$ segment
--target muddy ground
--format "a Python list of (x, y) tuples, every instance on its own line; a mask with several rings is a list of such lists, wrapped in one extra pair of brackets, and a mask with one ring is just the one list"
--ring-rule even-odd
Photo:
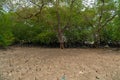
[(63, 50), (55, 48), (50, 48), (52, 49), (46, 48), (42, 48), (34, 47), (28, 48), (22, 47), (24, 48), (16, 47), (12, 47), (11, 49), (4, 51), (5, 50), (0, 50), (0, 80), (120, 80), (120, 50), (118, 49), (76, 49), (65, 49)]

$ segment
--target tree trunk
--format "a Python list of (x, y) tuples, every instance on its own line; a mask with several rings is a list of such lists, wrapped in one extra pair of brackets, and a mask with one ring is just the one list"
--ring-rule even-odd
[(60, 44), (60, 48), (63, 49), (64, 49), (64, 43), (63, 36), (63, 32), (59, 24), (58, 29), (58, 39)]
[(64, 44), (63, 35), (62, 31), (59, 31), (58, 35), (59, 39), (60, 47), (62, 49), (64, 49)]
[(59, 42), (60, 44), (60, 48), (63, 49), (64, 49), (64, 44), (63, 35), (63, 31), (61, 27), (61, 24), (59, 11), (56, 11), (57, 21), (57, 29), (59, 30), (57, 30)]
[(97, 31), (94, 35), (94, 47), (97, 48), (100, 46), (100, 33), (98, 32)]
[(62, 43), (60, 43), (60, 48), (63, 49), (64, 49), (64, 42)]

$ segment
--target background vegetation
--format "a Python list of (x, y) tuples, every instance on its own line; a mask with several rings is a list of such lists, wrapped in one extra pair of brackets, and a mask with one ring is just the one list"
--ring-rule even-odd
[(111, 47), (120, 47), (120, 9), (119, 0), (113, 1), (115, 0), (96, 0), (92, 1), (84, 0), (58, 0), (54, 1), (50, 0), (30, 0), (24, 1), (26, 0), (21, 0), (20, 2), (11, 0), (8, 0), (0, 2), (2, 4), (0, 10), (0, 46), (2, 47), (6, 47), (12, 45), (18, 44), (22, 45), (26, 44), (31, 45), (36, 45), (50, 47), (59, 47), (59, 43), (61, 48), (68, 47), (86, 47), (84, 46), (91, 47), (98, 47), (108, 45)]

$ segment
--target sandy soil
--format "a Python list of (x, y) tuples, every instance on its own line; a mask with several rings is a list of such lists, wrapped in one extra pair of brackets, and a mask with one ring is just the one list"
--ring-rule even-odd
[(36, 48), (25, 48), (16, 47), (18, 48), (13, 48), (6, 51), (0, 50), (0, 76), (1, 76), (0, 80), (120, 80), (120, 50), (112, 49), (66, 49), (62, 50), (60, 49)]

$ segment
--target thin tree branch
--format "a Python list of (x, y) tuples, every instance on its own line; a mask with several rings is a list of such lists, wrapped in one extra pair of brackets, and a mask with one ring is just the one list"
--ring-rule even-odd
[(102, 2), (100, 13), (100, 16), (98, 22), (100, 23), (97, 25), (101, 25), (101, 21), (103, 17), (103, 10), (104, 4), (104, 0), (101, 0)]
[[(41, 6), (30, 0), (31, 3), (39, 7), (40, 9), (41, 7)], [(43, 2), (43, 0), (42, 0), (42, 4)]]
[(73, 7), (76, 0), (71, 0), (70, 9), (70, 15), (66, 25), (65, 26), (62, 30), (64, 31), (65, 29), (71, 26), (71, 20), (72, 14), (71, 16), (73, 8)]
[(116, 14), (114, 15), (110, 18), (106, 20), (102, 26), (101, 26), (98, 30), (99, 33), (101, 29), (107, 25), (107, 23), (108, 23), (112, 20), (118, 15)]
[[(21, 16), (20, 14), (16, 12), (16, 14), (20, 17), (24, 19), (29, 19), (40, 14), (41, 14), (43, 8), (45, 4), (44, 4), (43, 0), (42, 1), (42, 5), (41, 6), (34, 3), (36, 5), (40, 8), (39, 11), (34, 14), (32, 14), (26, 17)], [(33, 2), (32, 1), (32, 3), (33, 3)]]

